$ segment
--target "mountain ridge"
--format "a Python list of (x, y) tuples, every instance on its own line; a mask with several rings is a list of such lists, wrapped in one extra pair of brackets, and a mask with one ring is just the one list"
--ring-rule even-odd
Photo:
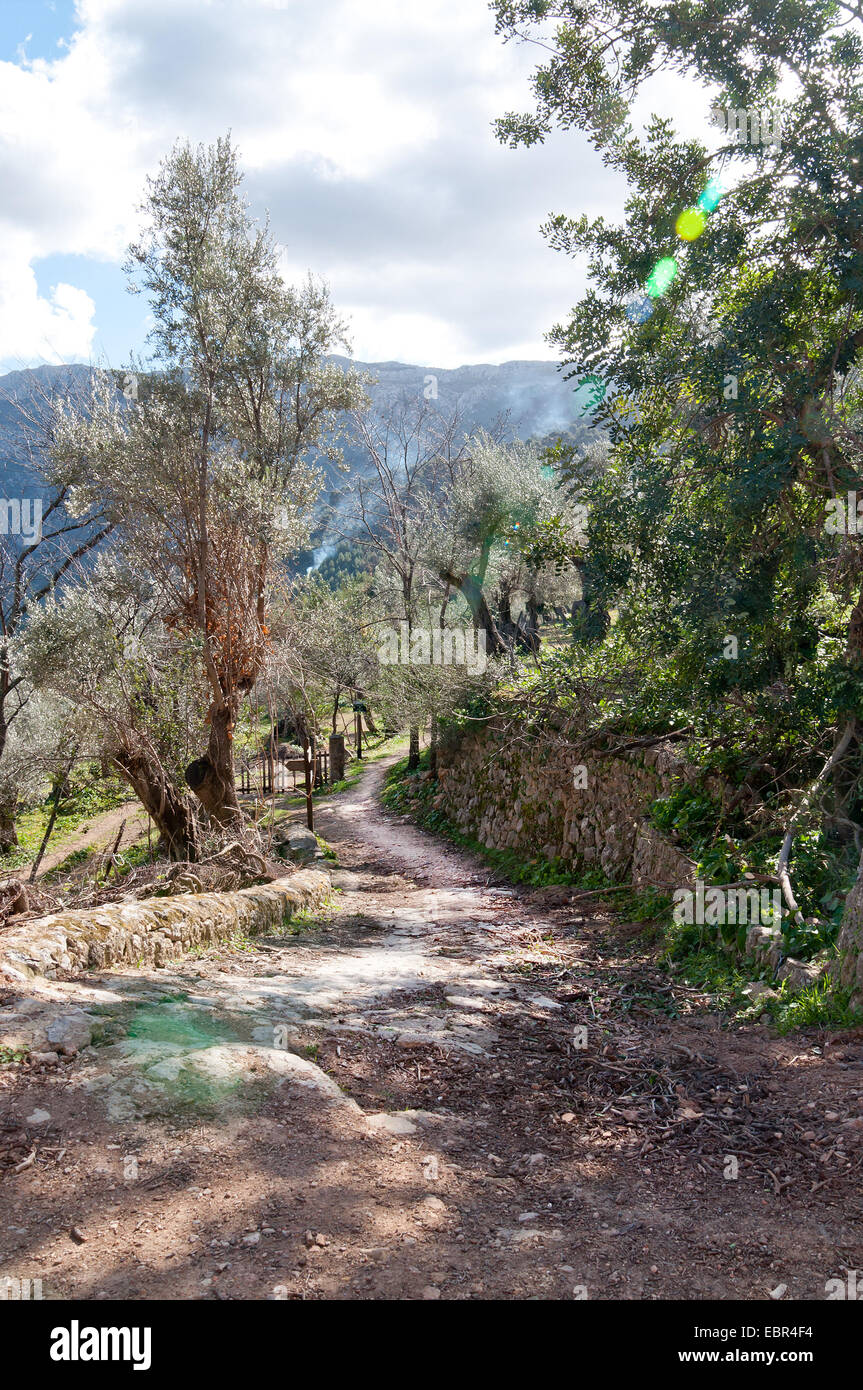
[[(383, 409), (393, 401), (412, 393), (429, 398), (445, 416), (459, 408), (464, 435), (501, 426), (505, 439), (542, 438), (559, 432), (577, 440), (593, 432), (578, 393), (565, 379), (560, 363), (550, 360), (515, 359), (501, 364), (483, 363), (467, 364), (454, 368), (433, 368), (395, 360), (371, 363), (334, 354), (329, 360), (345, 367), (350, 366), (372, 379), (367, 389), (373, 409)], [(0, 376), (0, 474), (5, 495), (17, 488), (38, 495), (41, 490), (32, 468), (26, 461), (19, 405), (34, 401), (40, 389), (52, 387), (65, 378), (83, 384), (94, 367), (81, 363), (17, 369)], [(361, 451), (349, 441), (344, 454), (350, 468), (361, 467)], [(344, 477), (327, 474), (325, 489), (344, 482)]]

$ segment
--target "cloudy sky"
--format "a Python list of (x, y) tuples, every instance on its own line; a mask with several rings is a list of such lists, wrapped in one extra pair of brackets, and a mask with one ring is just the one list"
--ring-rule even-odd
[[(624, 192), (579, 134), (557, 135), (544, 147), (512, 152), (497, 144), (490, 126), (494, 116), (530, 105), (527, 79), (537, 51), (496, 39), (486, 0), (134, 0), (1, 0), (0, 17), (0, 371), (47, 361), (99, 360), (118, 367), (144, 339), (146, 305), (127, 293), (120, 262), (136, 227), (144, 180), (178, 137), (208, 141), (230, 129), (241, 153), (253, 210), (269, 212), (292, 279), (312, 269), (330, 281), (335, 302), (350, 319), (355, 357), (368, 361), (399, 360), (440, 367), (553, 356), (542, 337), (584, 288), (581, 267), (547, 248), (537, 229), (550, 211), (616, 214)], [(652, 106), (704, 130), (707, 101), (668, 83), (652, 96)]]

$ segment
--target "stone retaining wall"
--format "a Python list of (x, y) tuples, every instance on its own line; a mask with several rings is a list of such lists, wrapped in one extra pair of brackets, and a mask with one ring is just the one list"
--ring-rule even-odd
[[(529, 741), (510, 742), (493, 724), (444, 747), (439, 754), (439, 791), (433, 802), (456, 828), (490, 848), (514, 851), (522, 857), (557, 860), (575, 876), (598, 867), (612, 880), (642, 887), (655, 886), (667, 892), (695, 886), (695, 865), (679, 847), (645, 818), (651, 802), (669, 795), (682, 782), (696, 783), (700, 771), (683, 760), (674, 745), (661, 745), (607, 757), (581, 757), (554, 733)], [(734, 938), (721, 943), (730, 953), (749, 956), (762, 970), (798, 989), (819, 979), (826, 967), (826, 954), (809, 963), (786, 957), (780, 928), (751, 925), (742, 948)], [(863, 881), (861, 876), (857, 915), (844, 933), (850, 945), (852, 930), (857, 932), (859, 950), (863, 943)], [(716, 775), (706, 778), (707, 789), (722, 800), (732, 792)], [(849, 952), (848, 960), (854, 959), (858, 986), (863, 988), (863, 955)]]
[[(439, 791), (434, 803), (454, 826), (490, 848), (514, 850), (525, 858), (557, 859), (574, 873), (597, 868), (616, 881), (684, 888), (695, 883), (693, 862), (644, 818), (651, 802), (670, 793), (682, 777), (696, 776), (667, 745), (610, 757), (582, 757), (549, 738), (530, 742), (508, 742), (492, 727), (479, 734), (466, 735), (457, 745), (442, 749), (439, 759)], [(583, 766), (586, 778), (576, 771)]]
[(241, 935), (281, 934), (299, 911), (321, 907), (332, 888), (326, 873), (307, 869), (275, 882), (233, 892), (210, 892), (113, 904), (99, 908), (61, 912), (28, 921), (0, 936), (0, 963), (13, 978), (38, 975), (50, 977), (58, 971), (100, 968), (120, 962), (131, 965), (145, 963), (159, 966), (194, 947)]

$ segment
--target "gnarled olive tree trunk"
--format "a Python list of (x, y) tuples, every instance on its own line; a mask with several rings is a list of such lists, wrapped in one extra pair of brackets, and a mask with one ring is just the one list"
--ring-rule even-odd
[(842, 986), (851, 990), (851, 1003), (857, 1005), (863, 1005), (863, 854), (861, 856), (856, 880), (847, 897), (837, 943), (839, 955), (839, 981)]
[(17, 848), (19, 843), (16, 830), (14, 809), (7, 806), (0, 806), (0, 855), (10, 853), (13, 849)]
[(157, 827), (165, 853), (173, 860), (196, 861), (198, 857), (198, 824), (193, 805), (189, 798), (175, 786), (154, 750), (144, 742), (133, 744), (123, 744), (111, 757), (112, 764), (128, 782)]
[(440, 577), (447, 583), (459, 590), (468, 605), (477, 628), (485, 633), (488, 654), (494, 656), (505, 655), (508, 649), (491, 612), (480, 581), (474, 575), (467, 573), (460, 575), (448, 570), (441, 570)]
[[(16, 807), (9, 805), (0, 805), (0, 855), (8, 853), (19, 845), (15, 824), (15, 817)], [(3, 714), (3, 705), (4, 689), (8, 682), (8, 674), (3, 667), (4, 655), (0, 650), (0, 758), (2, 758), (8, 734), (8, 726)]]
[(414, 771), (418, 768), (420, 760), (420, 731), (419, 726), (415, 724), (411, 724), (409, 730), (409, 753), (407, 767), (408, 771)]
[(220, 705), (213, 705), (210, 710), (210, 730), (207, 754), (191, 763), (185, 770), (186, 782), (214, 822), (227, 828), (239, 826), (242, 822), (242, 813), (236, 793), (233, 748), (233, 733), (238, 711), (239, 698), (235, 697)]

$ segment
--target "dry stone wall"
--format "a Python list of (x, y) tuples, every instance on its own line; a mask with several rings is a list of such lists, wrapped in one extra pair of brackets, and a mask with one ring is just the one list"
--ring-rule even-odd
[(442, 750), (439, 759), (439, 791), (434, 803), (459, 830), (492, 849), (511, 850), (526, 858), (557, 860), (575, 873), (597, 868), (616, 881), (684, 888), (694, 883), (694, 865), (686, 855), (646, 820), (647, 807), (656, 799), (669, 794), (682, 776), (695, 776), (671, 748), (662, 746), (610, 757), (582, 757), (551, 736), (531, 742), (510, 742), (493, 726), (479, 734), (470, 734)]
[(308, 869), (268, 884), (232, 892), (200, 893), (114, 904), (100, 908), (60, 912), (26, 922), (0, 936), (0, 963), (12, 978), (38, 975), (50, 977), (61, 971), (101, 968), (117, 963), (162, 965), (169, 959), (196, 947), (240, 935), (283, 934), (297, 912), (322, 906), (332, 889), (328, 874)]
[[(513, 851), (524, 859), (557, 860), (575, 876), (597, 867), (610, 879), (643, 887), (655, 886), (667, 891), (695, 886), (695, 863), (677, 846), (646, 819), (650, 803), (668, 795), (684, 781), (695, 784), (700, 771), (683, 760), (674, 746), (661, 745), (611, 756), (580, 757), (560, 733), (513, 743), (493, 724), (442, 749), (439, 755), (439, 791), (433, 802), (454, 826), (489, 848)], [(780, 928), (752, 924), (741, 948), (734, 937), (722, 943), (728, 952), (750, 956), (759, 968), (798, 989), (819, 979), (826, 967), (826, 955), (808, 963), (786, 956)], [(840, 947), (845, 940), (846, 954), (843, 982), (856, 985), (863, 998), (863, 859), (857, 899), (852, 893)], [(713, 774), (706, 779), (706, 789), (724, 800), (732, 790)]]

